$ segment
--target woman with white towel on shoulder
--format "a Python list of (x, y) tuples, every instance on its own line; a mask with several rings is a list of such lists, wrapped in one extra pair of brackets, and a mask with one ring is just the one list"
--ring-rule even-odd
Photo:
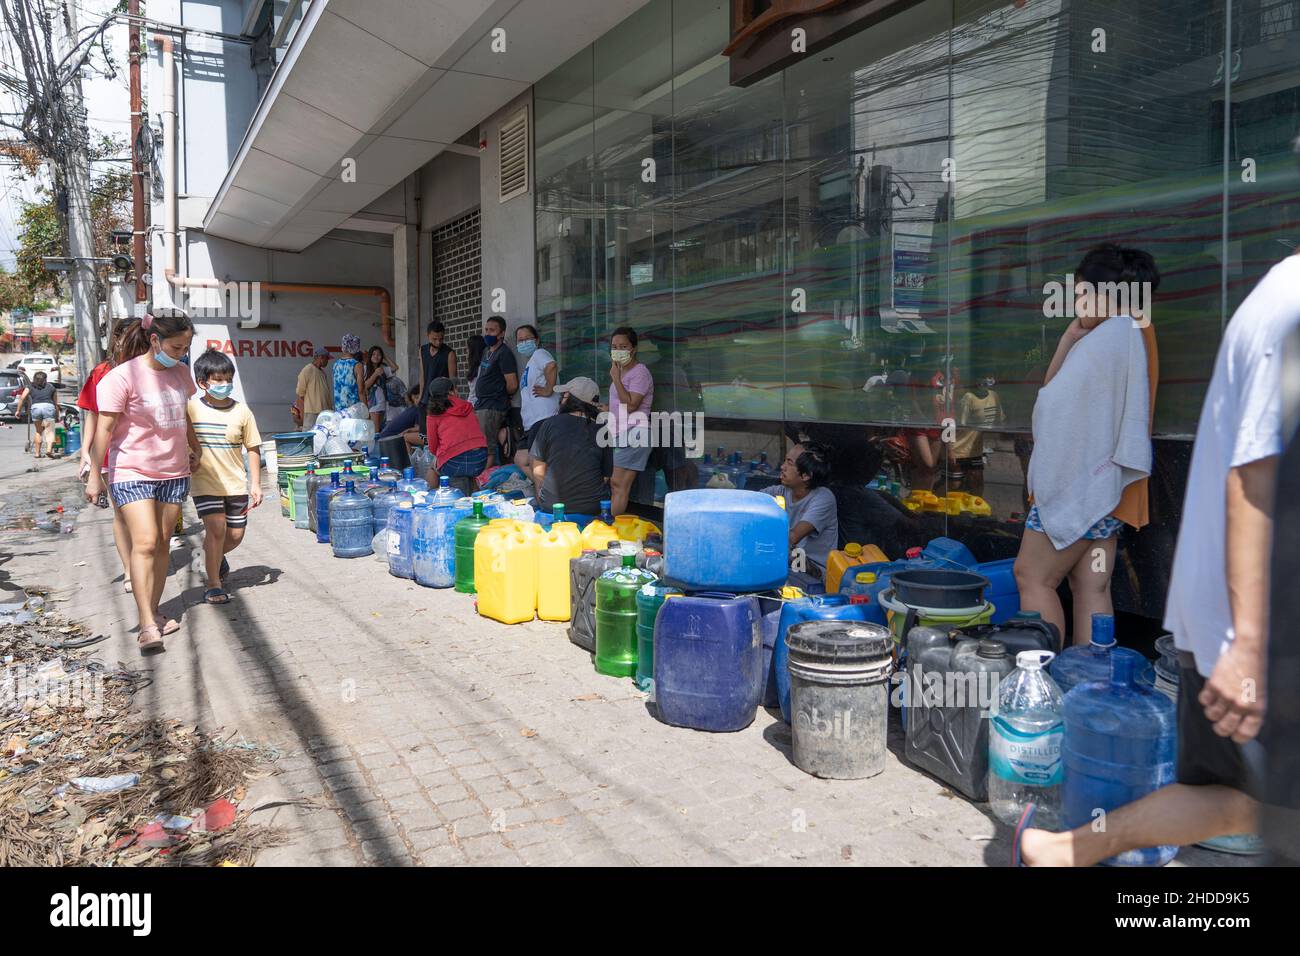
[(1023, 609), (1036, 611), (1066, 635), (1064, 611), (1056, 590), (1068, 578), (1073, 602), (1073, 643), (1089, 643), (1092, 613), (1113, 613), (1110, 588), (1119, 530), (1125, 523), (1136, 530), (1148, 523), (1148, 480), (1152, 464), (1151, 423), (1158, 377), (1158, 356), (1150, 312), (1151, 297), (1160, 282), (1154, 259), (1146, 252), (1107, 243), (1089, 251), (1074, 272), (1075, 317), (1061, 337), (1036, 401), (1032, 423), (1034, 443), (1027, 476), (1031, 504), (1014, 569)]

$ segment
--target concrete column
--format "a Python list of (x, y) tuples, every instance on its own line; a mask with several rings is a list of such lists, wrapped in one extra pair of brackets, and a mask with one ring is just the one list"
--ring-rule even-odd
[(396, 228), (393, 234), (393, 303), (396, 360), (401, 370), (401, 377), (410, 385), (419, 384), (419, 347), (422, 342), (419, 301), (418, 257), (419, 253), (418, 225), (411, 224)]

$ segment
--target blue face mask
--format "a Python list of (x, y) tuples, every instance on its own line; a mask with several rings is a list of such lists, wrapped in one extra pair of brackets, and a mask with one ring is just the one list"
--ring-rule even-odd
[(489, 348), (494, 347), (498, 340), (497, 336), (489, 334), (485, 334), (483, 337), (485, 346)]
[(537, 341), (529, 339), (517, 344), (517, 350), (519, 354), (526, 357), (531, 355), (537, 350)]
[(166, 369), (170, 369), (180, 364), (180, 360), (172, 357), (164, 351), (160, 350), (153, 354), (153, 358), (162, 366)]
[(225, 399), (230, 397), (233, 392), (234, 387), (233, 383), (218, 383), (208, 385), (207, 388), (209, 395), (218, 399)]

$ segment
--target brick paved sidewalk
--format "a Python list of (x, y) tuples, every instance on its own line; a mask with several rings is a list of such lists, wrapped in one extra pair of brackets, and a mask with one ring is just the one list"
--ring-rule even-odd
[[(1003, 865), (1009, 855), (1008, 831), (985, 812), (899, 760), (901, 737), (895, 719), (887, 770), (869, 781), (841, 782), (812, 779), (791, 764), (789, 729), (767, 710), (744, 732), (714, 735), (669, 727), (654, 720), (632, 682), (598, 675), (584, 652), (567, 641), (564, 625), (537, 622), (509, 627), (477, 617), (470, 596), (422, 588), (394, 577), (374, 558), (343, 561), (280, 516), (273, 502), (254, 512), (245, 545), (232, 556), (231, 605), (214, 607), (201, 604), (202, 582), (186, 561), (200, 542), (194, 518), (164, 598), (175, 615), (184, 600), (183, 629), (168, 639), (168, 653), (148, 660), (156, 681), (143, 705), (229, 729), (284, 751), (274, 791), (319, 805), (288, 812), (301, 829), (294, 845), (264, 853), (261, 864), (778, 864)], [(135, 661), (132, 607), (118, 580), (108, 516), (91, 508), (70, 538), (26, 538), (7, 569), (15, 581), (60, 570), (68, 613), (114, 630), (103, 656)], [(1227, 865), (1235, 859), (1185, 850), (1178, 862)]]

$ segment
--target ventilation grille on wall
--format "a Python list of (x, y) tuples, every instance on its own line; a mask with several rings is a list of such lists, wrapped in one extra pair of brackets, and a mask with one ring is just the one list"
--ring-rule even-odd
[(500, 140), (499, 157), (500, 203), (528, 192), (529, 154), (528, 112), (526, 107), (502, 123), (499, 134)]

